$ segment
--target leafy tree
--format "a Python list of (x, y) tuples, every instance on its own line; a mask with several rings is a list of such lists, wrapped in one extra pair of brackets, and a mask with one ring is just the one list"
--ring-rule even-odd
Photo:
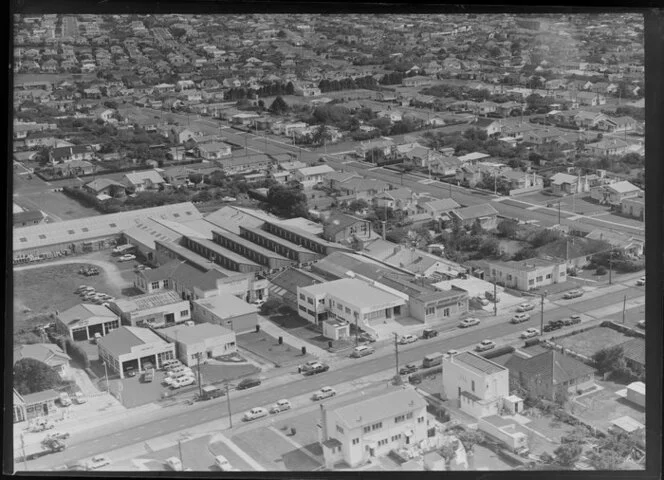
[(352, 200), (348, 205), (348, 210), (352, 212), (356, 212), (361, 211), (369, 207), (369, 205), (367, 201), (363, 199)]
[(281, 96), (277, 96), (268, 109), (269, 112), (276, 115), (283, 115), (289, 111), (289, 105), (285, 102)]
[(60, 378), (56, 372), (50, 367), (41, 361), (31, 358), (24, 358), (15, 363), (13, 368), (14, 378), (14, 386), (21, 395), (39, 392), (56, 387), (60, 384)]
[(566, 443), (561, 445), (554, 450), (555, 461), (559, 464), (565, 466), (571, 466), (575, 464), (581, 456), (582, 452), (582, 446), (578, 444), (574, 443)]
[(283, 39), (287, 37), (287, 33), (283, 30), (281, 30), (277, 33), (277, 37), (281, 39)]
[(268, 190), (267, 200), (270, 205), (272, 210), (279, 214), (291, 217), (302, 216), (307, 216), (308, 212), (306, 196), (302, 190), (291, 186), (281, 185), (275, 185)]
[(475, 445), (484, 443), (486, 440), (485, 435), (481, 431), (477, 430), (463, 430), (457, 434), (457, 437), (461, 442), (466, 450), (466, 451), (471, 452), (473, 451)]
[(518, 224), (515, 220), (504, 219), (497, 225), (497, 229), (500, 235), (506, 238), (513, 239), (515, 238), (518, 231)]
[(527, 247), (521, 249), (516, 253), (514, 254), (513, 259), (513, 260), (517, 261), (526, 260), (528, 259), (537, 257), (537, 251), (533, 248), (531, 246), (527, 246)]
[(612, 372), (620, 366), (620, 361), (624, 359), (624, 353), (622, 348), (619, 344), (615, 346), (604, 348), (594, 353), (592, 357), (600, 373)]
[(544, 229), (536, 233), (529, 241), (533, 247), (537, 248), (542, 246), (556, 241), (561, 238), (561, 233), (557, 231)]
[(476, 219), (473, 223), (471, 227), (471, 232), (470, 230), (471, 235), (473, 235), (478, 236), (483, 234), (484, 230), (479, 219)]
[(495, 238), (491, 236), (486, 236), (481, 242), (479, 246), (478, 251), (479, 255), (483, 258), (490, 257), (495, 257), (500, 255), (500, 246), (499, 241)]

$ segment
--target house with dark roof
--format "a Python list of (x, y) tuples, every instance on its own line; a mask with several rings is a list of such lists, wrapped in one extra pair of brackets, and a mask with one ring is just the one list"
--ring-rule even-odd
[(13, 362), (14, 364), (20, 360), (28, 358), (40, 361), (51, 368), (58, 373), (61, 378), (65, 378), (69, 376), (70, 372), (70, 365), (71, 357), (64, 352), (58, 345), (47, 343), (39, 343), (37, 344), (15, 345), (13, 355)]
[(504, 399), (509, 396), (509, 370), (505, 367), (472, 352), (467, 351), (443, 358), (442, 369), (442, 385), (441, 398), (445, 399), (458, 408), (476, 418), (480, 418), (498, 414), (504, 405)]
[(645, 373), (645, 347), (646, 349), (645, 339), (636, 337), (626, 341), (618, 345), (622, 348), (625, 361), (627, 366), (637, 374)]
[(126, 194), (126, 186), (121, 183), (111, 179), (104, 178), (98, 178), (82, 186), (83, 190), (88, 192), (96, 196), (101, 195), (105, 195), (110, 197), (123, 196)]
[(296, 268), (289, 268), (276, 274), (269, 279), (269, 297), (278, 299), (294, 310), (298, 309), (297, 292), (298, 287), (307, 287), (319, 283), (323, 283), (327, 281), (325, 278), (305, 270)]
[(532, 398), (542, 398), (554, 401), (564, 398), (568, 395), (584, 391), (594, 386), (594, 369), (574, 358), (553, 349), (530, 357), (516, 352), (505, 362), (505, 366), (509, 371), (510, 382)]
[(53, 148), (49, 153), (49, 160), (52, 164), (63, 163), (67, 163), (76, 160), (90, 160), (94, 158), (94, 150), (88, 145), (75, 145), (71, 146)]
[(333, 215), (328, 218), (324, 227), (323, 238), (332, 242), (341, 243), (354, 239), (367, 240), (371, 238), (372, 234), (371, 221), (347, 214), (342, 213)]
[(475, 221), (479, 220), (484, 230), (494, 230), (497, 226), (497, 220), (498, 212), (491, 204), (485, 204), (475, 205), (457, 209), (450, 212), (450, 216), (452, 219), (457, 218), (463, 225), (468, 227), (472, 226)]

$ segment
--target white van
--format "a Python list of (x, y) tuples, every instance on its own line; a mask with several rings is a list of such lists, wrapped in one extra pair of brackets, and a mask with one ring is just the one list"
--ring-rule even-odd
[(355, 347), (351, 355), (351, 357), (355, 358), (359, 358), (364, 356), (369, 355), (375, 352), (375, 350), (371, 347), (364, 345), (356, 347)]

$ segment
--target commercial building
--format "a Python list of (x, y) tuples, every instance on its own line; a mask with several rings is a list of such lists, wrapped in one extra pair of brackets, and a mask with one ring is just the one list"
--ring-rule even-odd
[(41, 417), (46, 417), (51, 416), (58, 411), (55, 401), (59, 398), (60, 392), (51, 389), (24, 395), (19, 394), (15, 388), (13, 391), (13, 423), (19, 423)]
[[(480, 418), (490, 415), (497, 415), (504, 404), (504, 399), (509, 396), (509, 370), (505, 367), (471, 352), (463, 352), (443, 359), (442, 372), (442, 386), (441, 397), (453, 402), (452, 404), (476, 418)], [(515, 413), (522, 409), (522, 405), (515, 407)]]
[(359, 400), (354, 399), (345, 403), (330, 405), (321, 404), (321, 422), (317, 425), (320, 443), (322, 445), (326, 468), (331, 468), (343, 463), (352, 468), (362, 465), (372, 458), (387, 455), (390, 451), (401, 447), (416, 446), (427, 439), (427, 402), (412, 388), (396, 390), (367, 399)]
[(316, 325), (329, 318), (336, 319), (361, 325), (368, 325), (388, 319), (403, 317), (407, 298), (406, 294), (392, 293), (355, 278), (345, 278), (321, 284), (313, 285), (306, 287), (298, 287), (298, 314), (303, 318)]
[(223, 326), (238, 334), (254, 331), (258, 323), (257, 307), (242, 300), (231, 294), (221, 294), (213, 297), (195, 300), (193, 303), (193, 317), (195, 321), (201, 323), (205, 322)]
[(140, 295), (126, 299), (120, 299), (110, 303), (109, 308), (121, 318), (121, 325), (156, 328), (172, 326), (191, 319), (190, 301), (182, 300), (174, 291), (166, 291), (157, 293)]
[(645, 221), (645, 198), (641, 197), (624, 198), (621, 202), (621, 210), (622, 214), (631, 216), (640, 220)]
[(59, 332), (65, 334), (75, 341), (84, 341), (94, 338), (97, 333), (103, 336), (120, 327), (119, 316), (105, 306), (92, 304), (79, 304), (63, 312), (59, 312), (56, 317), (56, 327)]
[(505, 262), (493, 261), (487, 262), (490, 269), (489, 275), (492, 280), (506, 287), (513, 288), (523, 291), (527, 291), (549, 285), (567, 281), (566, 270), (566, 261), (563, 259), (554, 259), (548, 260), (540, 258), (534, 258), (521, 261), (511, 261)]
[(175, 345), (177, 358), (184, 364), (188, 366), (198, 365), (199, 357), (201, 363), (206, 363), (208, 359), (237, 352), (235, 332), (222, 326), (209, 323), (200, 323), (189, 326), (177, 326), (159, 330), (158, 334), (166, 340)]
[(323, 237), (329, 241), (339, 243), (356, 238), (362, 240), (369, 240), (372, 236), (372, 230), (370, 221), (350, 215), (341, 213), (343, 214), (333, 215), (329, 217), (324, 228), (324, 232)]
[(269, 281), (269, 297), (278, 299), (285, 305), (296, 311), (298, 308), (298, 287), (305, 287), (319, 283), (323, 283), (327, 281), (326, 279), (306, 270), (294, 268), (289, 268), (273, 276)]
[(164, 340), (147, 328), (123, 326), (101, 339), (97, 343), (100, 360), (106, 364), (109, 368), (119, 374), (123, 379), (128, 368), (138, 372), (143, 371), (150, 366), (157, 368), (161, 368), (164, 362), (175, 358), (175, 345)]

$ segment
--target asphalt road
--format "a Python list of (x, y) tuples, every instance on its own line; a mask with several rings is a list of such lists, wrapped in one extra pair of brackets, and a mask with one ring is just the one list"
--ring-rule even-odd
[[(164, 417), (153, 420), (146, 419), (146, 423), (129, 427), (120, 424), (104, 427), (103, 433), (91, 431), (74, 436), (67, 450), (28, 462), (30, 470), (45, 469), (104, 453), (126, 445), (141, 442), (163, 435), (175, 432), (227, 416), (227, 405), (225, 396), (218, 399), (193, 405), (185, 409), (167, 410), (163, 413)], [(336, 385), (366, 377), (371, 377), (396, 365), (392, 345), (384, 345), (372, 357), (355, 361), (352, 368), (339, 368), (311, 377), (293, 376), (294, 380), (288, 383), (239, 392), (231, 392), (231, 410), (234, 417), (252, 407), (271, 404), (281, 398), (289, 398), (315, 391), (326, 385)], [(541, 326), (539, 308), (531, 312), (530, 321), (514, 325), (505, 320), (485, 319), (480, 327), (473, 327), (464, 330), (453, 327), (436, 338), (399, 347), (399, 364), (420, 362), (425, 355), (438, 351), (461, 350), (474, 345), (485, 339), (493, 339), (514, 335), (515, 339), (525, 328)], [(629, 300), (644, 297), (644, 290), (626, 282), (620, 294), (612, 292), (593, 298), (572, 302), (559, 299), (560, 294), (551, 299), (558, 307), (545, 312), (545, 321), (566, 318), (575, 313), (584, 313), (613, 304), (625, 294)], [(536, 297), (532, 302), (538, 304)]]

